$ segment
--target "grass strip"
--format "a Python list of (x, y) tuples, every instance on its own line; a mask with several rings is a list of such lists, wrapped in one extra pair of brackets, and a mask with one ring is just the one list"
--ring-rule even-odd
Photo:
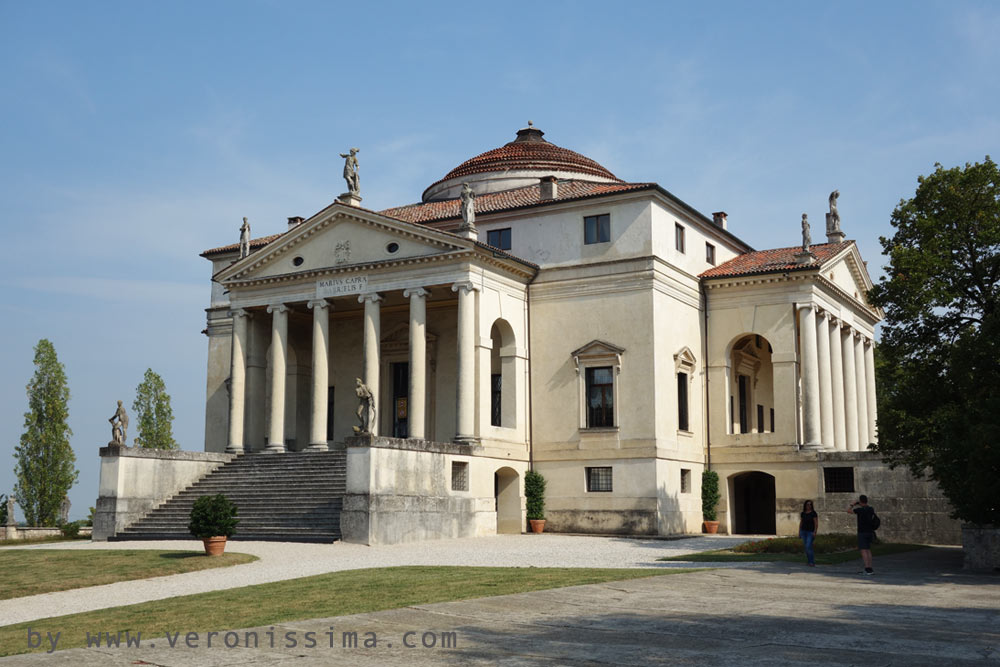
[(92, 538), (88, 536), (68, 537), (59, 535), (39, 538), (13, 539), (6, 539), (0, 540), (0, 547), (21, 546), (36, 545), (36, 544), (65, 542), (78, 541), (88, 541)]
[(414, 605), (487, 597), (571, 586), (682, 573), (693, 570), (547, 568), (456, 567), (411, 566), (346, 571), (193, 595), (33, 621), (0, 628), (0, 656), (42, 651), (48, 646), (32, 650), (27, 647), (28, 628), (43, 635), (59, 632), (58, 649), (86, 646), (87, 632), (141, 632), (144, 638), (164, 637), (165, 632), (209, 632), (263, 626), (292, 621), (365, 613)]
[[(714, 550), (679, 556), (663, 557), (658, 561), (693, 562), (797, 562), (805, 563), (805, 554), (800, 540), (790, 537), (798, 543), (798, 551), (770, 552), (741, 552), (736, 550), (740, 545), (734, 548)], [(860, 560), (860, 555), (855, 544), (853, 548), (844, 548), (823, 553), (816, 551), (815, 559), (816, 565), (831, 565)], [(924, 545), (901, 543), (890, 543), (880, 542), (872, 546), (873, 557), (884, 556), (926, 548)]]
[(248, 563), (259, 559), (247, 554), (227, 553), (220, 557), (206, 557), (203, 552), (191, 551), (126, 550), (12, 549), (0, 551), (0, 600), (111, 583), (189, 572)]

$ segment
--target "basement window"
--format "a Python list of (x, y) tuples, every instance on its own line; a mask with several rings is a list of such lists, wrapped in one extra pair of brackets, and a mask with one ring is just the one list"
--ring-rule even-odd
[(586, 487), (588, 492), (612, 492), (612, 467), (607, 467), (586, 467)]
[(691, 493), (691, 469), (680, 469), (680, 493)]
[(826, 493), (853, 493), (855, 490), (854, 471), (854, 467), (824, 467), (824, 480)]
[(469, 487), (468, 462), (460, 461), (453, 461), (451, 467), (451, 491), (468, 491)]

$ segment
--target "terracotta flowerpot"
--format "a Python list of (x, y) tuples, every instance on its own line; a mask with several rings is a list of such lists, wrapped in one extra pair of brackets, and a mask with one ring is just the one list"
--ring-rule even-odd
[(533, 533), (542, 533), (544, 529), (545, 519), (541, 519), (539, 520), (529, 520), (530, 527)]
[(703, 521), (703, 532), (709, 534), (715, 534), (718, 532), (719, 522), (717, 521)]
[(215, 536), (217, 537), (203, 538), (203, 542), (206, 554), (209, 556), (221, 556), (224, 552), (227, 540), (227, 536)]

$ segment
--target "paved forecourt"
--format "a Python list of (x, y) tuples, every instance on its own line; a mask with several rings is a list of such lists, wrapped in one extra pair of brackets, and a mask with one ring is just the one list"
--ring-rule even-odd
[[(250, 564), (111, 584), (0, 601), (0, 626), (55, 616), (199, 593), (271, 582), (343, 570), (411, 565), (440, 565), (518, 567), (573, 567), (616, 568), (684, 566), (676, 563), (657, 563), (657, 558), (726, 547), (746, 541), (747, 537), (705, 536), (673, 540), (559, 535), (555, 534), (531, 534), (431, 541), (372, 547), (349, 543), (317, 544), (262, 542), (230, 542), (226, 550), (257, 555), (260, 560)], [(201, 541), (70, 542), (11, 548), (110, 549), (203, 550)]]
[[(259, 648), (224, 647), (225, 634), (217, 635), (211, 649), (202, 634), (190, 649), (182, 635), (171, 649), (161, 635), (140, 649), (81, 649), (0, 659), (0, 664), (90, 666), (149, 664), (182, 667), (258, 664), (308, 667), (333, 664), (417, 667), (421, 665), (639, 665), (662, 664), (723, 665), (975, 665), (1000, 663), (1000, 576), (962, 572), (960, 550), (953, 548), (935, 548), (878, 559), (876, 577), (859, 576), (856, 563), (808, 568), (801, 564), (769, 563), (755, 567), (717, 568), (701, 572), (428, 605), (351, 616), (303, 621), (235, 632), (230, 638), (243, 642), (248, 631), (260, 637)], [(374, 637), (376, 645), (365, 649), (364, 641)], [(296, 639), (296, 647), (287, 647), (288, 636)], [(273, 649), (268, 642), (268, 632), (276, 638)], [(317, 645), (307, 647), (309, 632)], [(359, 647), (351, 647), (356, 632)]]

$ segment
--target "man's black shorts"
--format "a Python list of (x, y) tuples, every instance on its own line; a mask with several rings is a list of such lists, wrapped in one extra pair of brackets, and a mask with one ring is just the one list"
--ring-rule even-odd
[(858, 532), (858, 548), (861, 550), (871, 550), (871, 545), (874, 539), (875, 535), (873, 532)]

